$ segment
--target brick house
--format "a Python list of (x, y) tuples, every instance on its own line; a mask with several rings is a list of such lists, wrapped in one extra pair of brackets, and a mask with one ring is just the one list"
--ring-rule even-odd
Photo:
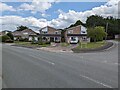
[(87, 38), (87, 30), (86, 32), (87, 29), (81, 25), (77, 26), (66, 29), (65, 36), (66, 42), (69, 43), (77, 43), (82, 41), (86, 41), (90, 42), (89, 38)]
[(33, 39), (37, 41), (38, 41), (38, 37), (37, 33), (30, 29), (26, 29), (22, 31), (17, 31), (17, 30), (12, 33), (14, 37), (14, 40), (27, 39), (29, 40), (27, 41), (32, 41)]
[(48, 26), (45, 27), (41, 29), (40, 30), (40, 36), (42, 37), (42, 41), (55, 42), (60, 42), (61, 40), (61, 30), (58, 30), (52, 27)]

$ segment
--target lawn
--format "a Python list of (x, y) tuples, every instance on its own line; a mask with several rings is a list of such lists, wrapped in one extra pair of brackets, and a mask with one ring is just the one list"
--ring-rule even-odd
[(49, 46), (49, 44), (45, 44), (41, 45), (37, 44), (33, 44), (30, 42), (23, 42), (15, 41), (15, 43), (14, 41), (15, 45), (25, 46), (32, 47), (44, 47)]
[(98, 48), (105, 45), (107, 43), (104, 41), (100, 41), (102, 42), (97, 42), (85, 43), (79, 43), (79, 46), (75, 48), (80, 49), (91, 49)]
[(59, 44), (63, 47), (66, 47), (70, 45), (69, 43), (61, 43)]

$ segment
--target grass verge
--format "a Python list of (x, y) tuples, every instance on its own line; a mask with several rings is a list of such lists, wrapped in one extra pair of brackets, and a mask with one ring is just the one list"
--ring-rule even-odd
[(33, 44), (30, 42), (23, 42), (15, 41), (15, 43), (14, 41), (15, 45), (25, 46), (28, 47), (26, 46), (31, 47), (45, 47), (49, 46), (49, 44), (45, 44), (41, 45), (37, 44)]
[(62, 43), (60, 44), (62, 47), (66, 47), (70, 45), (69, 43)]
[(108, 43), (104, 41), (100, 41), (102, 42), (96, 42), (86, 43), (88, 44), (82, 43), (83, 44), (79, 43), (79, 46), (75, 48), (72, 49), (72, 51), (77, 53), (82, 52), (86, 52), (100, 50), (105, 48), (102, 47), (105, 47)]
[(98, 48), (105, 45), (107, 43), (104, 41), (99, 41), (101, 42), (96, 42), (84, 43), (79, 43), (79, 46), (75, 48), (82, 49), (91, 49)]

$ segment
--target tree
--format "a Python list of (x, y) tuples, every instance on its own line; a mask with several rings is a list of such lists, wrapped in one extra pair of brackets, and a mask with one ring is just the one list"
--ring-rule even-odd
[(2, 42), (6, 42), (7, 40), (11, 40), (9, 36), (8, 35), (4, 35), (3, 37), (2, 35)]
[(61, 30), (61, 42), (65, 42), (65, 34), (66, 30)]
[(87, 35), (89, 37), (93, 40), (94, 40), (94, 42), (98, 41), (102, 41), (104, 37), (105, 38), (107, 34), (105, 31), (104, 27), (98, 26), (94, 28), (90, 28), (86, 31), (88, 32)]
[(18, 27), (17, 26), (17, 31), (22, 31), (26, 29), (30, 29), (26, 26), (22, 26), (22, 25)]
[(101, 16), (95, 15), (91, 15), (93, 16), (88, 17), (86, 21), (86, 26), (89, 27), (93, 27), (93, 28), (97, 26), (105, 26), (104, 18)]
[(14, 40), (14, 37), (12, 33), (10, 32), (6, 34), (8, 35), (6, 36), (9, 36), (11, 40)]
[(108, 36), (109, 36), (111, 37), (107, 39), (113, 39), (116, 34), (120, 34), (120, 19), (117, 19), (110, 16), (106, 18), (104, 18), (101, 16), (95, 15), (91, 15), (93, 16), (88, 17), (86, 21), (86, 26), (89, 28), (93, 28), (97, 26), (101, 26), (105, 28), (106, 28), (108, 22), (108, 26), (107, 30)]

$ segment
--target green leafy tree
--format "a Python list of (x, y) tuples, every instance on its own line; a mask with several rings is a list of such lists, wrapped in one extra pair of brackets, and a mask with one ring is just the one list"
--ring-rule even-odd
[(17, 31), (22, 31), (26, 29), (30, 29), (26, 26), (22, 26), (22, 25), (18, 27), (17, 26)]
[(2, 42), (6, 42), (7, 40), (11, 40), (9, 36), (8, 35), (4, 35), (3, 37), (2, 35)]
[(105, 38), (107, 34), (105, 31), (104, 27), (98, 26), (94, 28), (90, 28), (86, 31), (88, 32), (87, 35), (89, 37), (93, 40), (94, 40), (94, 42), (98, 41), (102, 41), (104, 37)]
[[(117, 19), (110, 16), (111, 17), (104, 18), (101, 16), (95, 15), (91, 15), (93, 16), (88, 17), (86, 21), (86, 26), (89, 28), (93, 28), (97, 26), (101, 26), (105, 28), (106, 28), (107, 27), (107, 29), (108, 36), (112, 37), (109, 39), (113, 39), (116, 34), (120, 34), (120, 19)], [(108, 28), (107, 26), (107, 22), (108, 24)]]
[(61, 42), (65, 42), (65, 34), (66, 30), (61, 30)]
[(2, 42), (2, 36), (0, 36), (0, 42)]
[(12, 33), (10, 32), (6, 34), (8, 35), (6, 36), (9, 36), (11, 40), (14, 40), (14, 37)]

